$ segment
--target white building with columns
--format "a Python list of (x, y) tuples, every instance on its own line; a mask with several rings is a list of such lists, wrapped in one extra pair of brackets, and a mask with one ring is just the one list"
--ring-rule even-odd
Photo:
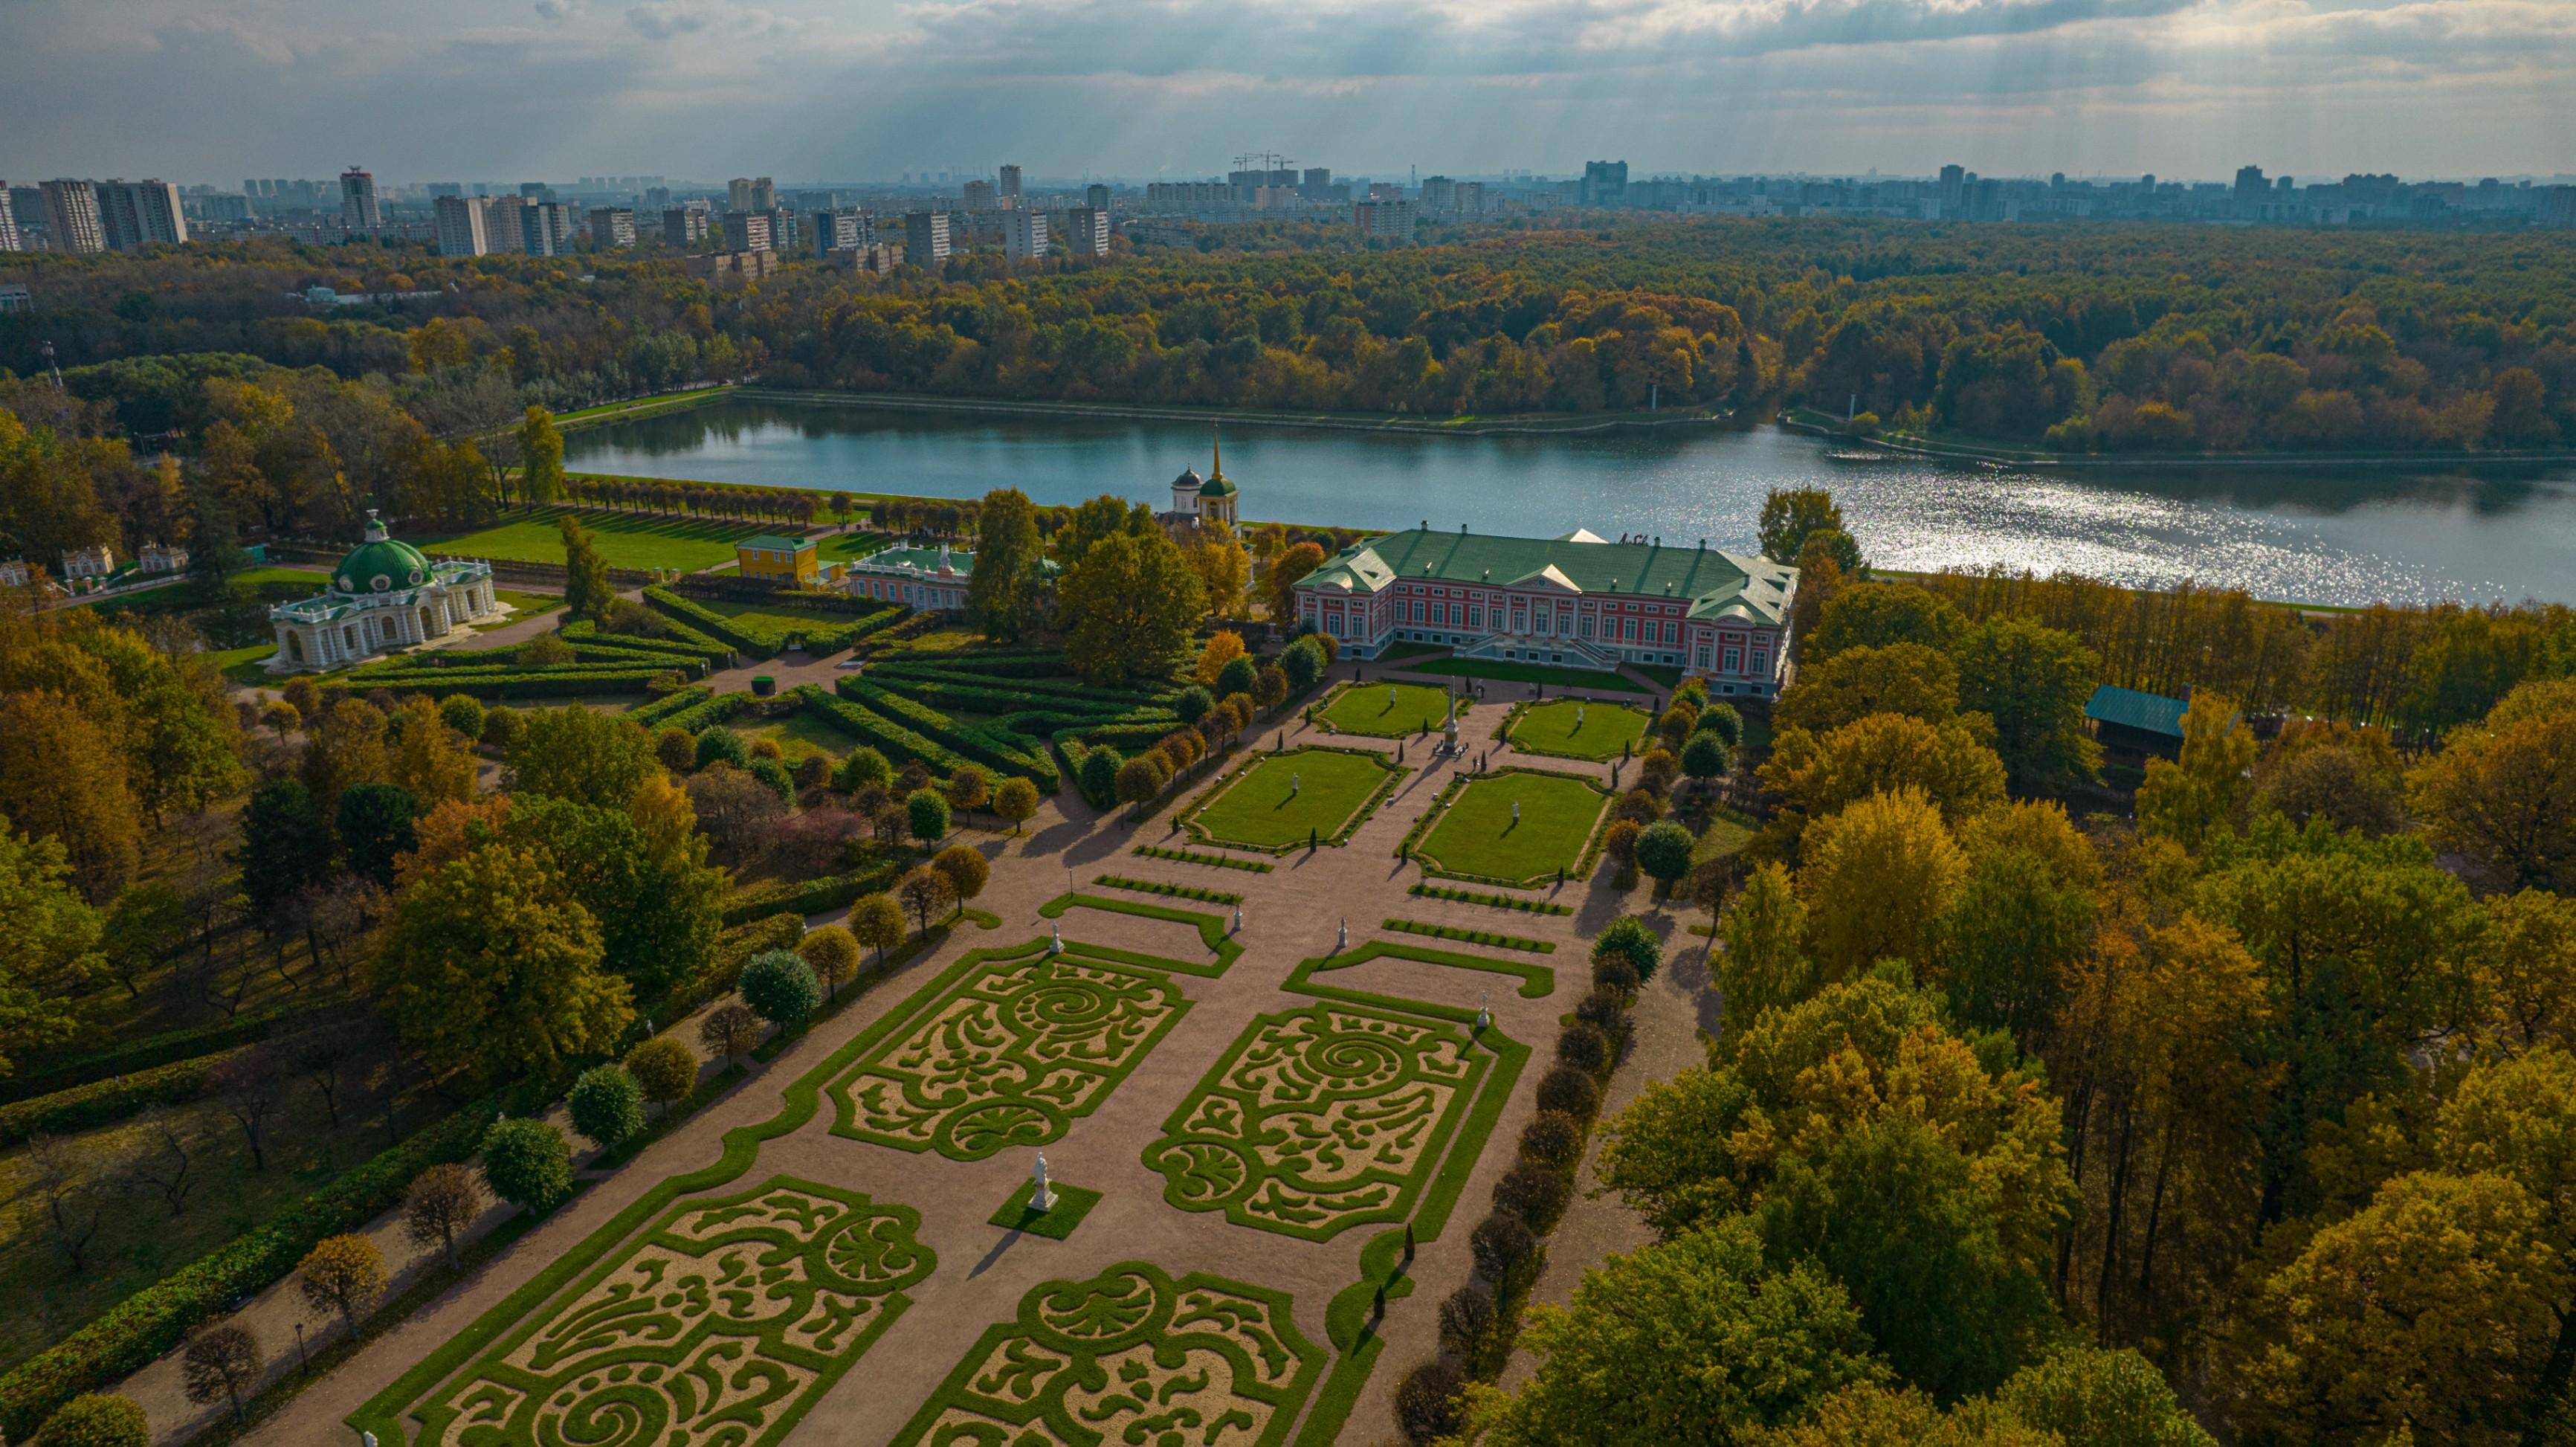
[(278, 649), (266, 667), (272, 673), (319, 671), (344, 667), (393, 650), (439, 642), (472, 624), (494, 622), (513, 610), (496, 596), (490, 565), (478, 560), (433, 561), (416, 548), (392, 538), (371, 508), (363, 541), (336, 564), (328, 590), (311, 599), (271, 607)]

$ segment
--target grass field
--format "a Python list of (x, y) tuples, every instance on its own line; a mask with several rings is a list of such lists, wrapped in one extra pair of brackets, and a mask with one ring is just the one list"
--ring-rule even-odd
[(1619, 704), (1560, 699), (1532, 705), (1513, 723), (1509, 743), (1527, 752), (1600, 761), (1621, 755), (1642, 741), (1650, 721), (1641, 709)]
[(1692, 863), (1697, 864), (1739, 853), (1755, 836), (1758, 827), (1753, 820), (1730, 809), (1719, 808), (1711, 810), (1707, 821), (1696, 837)]
[[(1426, 871), (1500, 882), (1535, 883), (1578, 868), (1594, 830), (1610, 801), (1602, 792), (1575, 776), (1530, 770), (1509, 770), (1470, 781), (1453, 799), (1417, 850)], [(1519, 805), (1520, 819), (1513, 819), (1513, 805)]]
[(775, 721), (736, 727), (747, 740), (765, 737), (777, 739), (786, 763), (792, 766), (805, 756), (818, 754), (837, 760), (847, 755), (854, 745), (852, 739), (810, 712), (801, 711)]
[[(571, 510), (581, 526), (595, 537), (597, 550), (611, 568), (673, 568), (694, 571), (734, 561), (737, 540), (776, 531), (775, 527), (755, 524), (660, 518), (640, 514)], [(426, 551), (500, 560), (560, 564), (565, 560), (557, 521), (567, 509), (542, 506), (486, 529), (460, 534), (410, 539)]]
[(1328, 841), (1345, 829), (1389, 775), (1391, 767), (1372, 753), (1327, 749), (1306, 749), (1266, 757), (1188, 820), (1212, 842), (1240, 844), (1254, 849), (1283, 850), (1315, 838)]
[[(1339, 732), (1382, 737), (1412, 737), (1427, 727), (1437, 731), (1448, 715), (1448, 691), (1442, 688), (1415, 684), (1368, 683), (1345, 686), (1320, 712), (1318, 718)], [(1460, 712), (1466, 712), (1463, 699)]]

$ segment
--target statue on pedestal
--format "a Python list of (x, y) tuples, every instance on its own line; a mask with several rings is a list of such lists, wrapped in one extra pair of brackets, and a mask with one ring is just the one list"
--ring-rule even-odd
[(1030, 1209), (1039, 1212), (1049, 1211), (1055, 1202), (1049, 1181), (1047, 1162), (1041, 1150), (1037, 1155), (1033, 1171), (1034, 1187), (1028, 1203)]

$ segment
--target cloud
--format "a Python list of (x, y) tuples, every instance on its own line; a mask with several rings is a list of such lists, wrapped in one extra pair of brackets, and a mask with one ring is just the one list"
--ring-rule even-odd
[(768, 10), (733, 3), (729, 0), (647, 0), (626, 12), (626, 22), (636, 33), (654, 41), (705, 34), (738, 38), (763, 36), (799, 27)]
[(542, 19), (559, 23), (580, 17), (588, 9), (585, 0), (535, 0), (534, 10)]

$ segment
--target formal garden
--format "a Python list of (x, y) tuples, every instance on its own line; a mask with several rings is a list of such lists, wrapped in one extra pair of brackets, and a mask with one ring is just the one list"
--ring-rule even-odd
[[(1449, 715), (1451, 692), (1446, 688), (1409, 683), (1350, 683), (1337, 688), (1313, 713), (1314, 721), (1327, 731), (1385, 738), (1402, 738), (1440, 731)], [(1473, 704), (1471, 696), (1456, 695), (1457, 713), (1463, 718)]]
[(1407, 771), (1377, 752), (1312, 746), (1259, 755), (1217, 784), (1181, 822), (1191, 836), (1206, 843), (1275, 854), (1315, 844), (1340, 844), (1383, 800)]
[(1552, 771), (1513, 767), (1455, 780), (1407, 847), (1427, 875), (1508, 886), (1526, 887), (1586, 877), (1598, 850), (1611, 796), (1592, 780)]
[(1498, 734), (1517, 752), (1598, 762), (1623, 757), (1640, 748), (1652, 720), (1643, 709), (1630, 704), (1592, 700), (1561, 698), (1516, 706)]

